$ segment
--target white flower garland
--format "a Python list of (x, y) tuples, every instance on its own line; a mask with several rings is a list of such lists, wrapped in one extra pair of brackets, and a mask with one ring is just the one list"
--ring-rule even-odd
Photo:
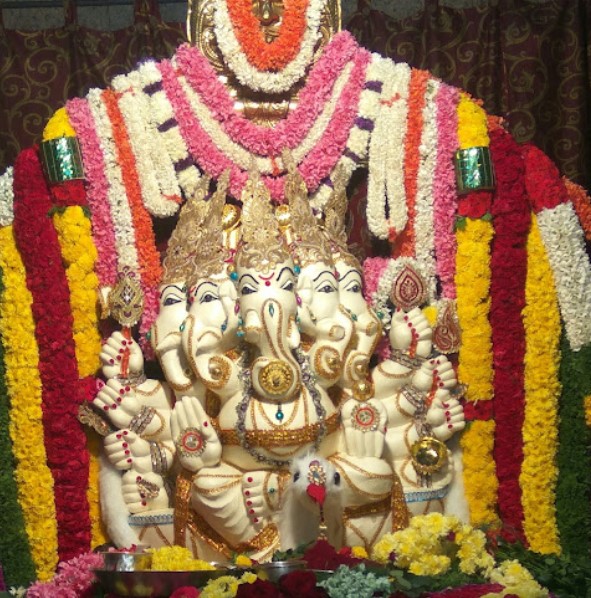
[(139, 263), (135, 238), (135, 231), (131, 211), (125, 190), (120, 166), (118, 162), (112, 132), (112, 126), (102, 99), (102, 90), (93, 88), (87, 95), (88, 102), (92, 116), (95, 122), (95, 128), (100, 134), (99, 138), (105, 166), (105, 172), (109, 186), (107, 193), (112, 221), (114, 225), (115, 242), (117, 255), (117, 269), (121, 270), (127, 266), (134, 272), (139, 272)]
[[(251, 152), (231, 139), (203, 102), (197, 92), (192, 89), (184, 77), (179, 77), (179, 80), (195, 114), (204, 130), (214, 142), (216, 146), (222, 153), (245, 171), (248, 171), (254, 158), (258, 170), (262, 174), (273, 174), (273, 163), (270, 158), (265, 158)], [(325, 132), (338, 103), (342, 92), (350, 77), (353, 67), (353, 63), (348, 63), (336, 81), (332, 91), (331, 97), (301, 143), (292, 150), (292, 156), (298, 165), (318, 142)], [(278, 167), (282, 166), (281, 157), (276, 159)]]
[[(138, 181), (141, 191), (144, 205), (149, 213), (158, 217), (167, 217), (177, 213), (181, 203), (169, 199), (176, 196), (180, 198), (181, 192), (175, 177), (163, 177), (159, 182), (158, 177), (161, 173), (170, 171), (172, 165), (163, 163), (164, 152), (154, 152), (153, 148), (158, 146), (148, 115), (147, 100), (144, 93), (135, 93), (134, 89), (141, 88), (141, 78), (138, 71), (133, 71), (127, 76), (116, 77), (112, 83), (113, 89), (120, 92), (119, 105), (126, 126), (138, 173)], [(165, 188), (161, 191), (160, 183), (173, 183)], [(159, 155), (158, 164), (154, 164), (153, 159)]]
[(423, 126), (419, 154), (419, 169), (417, 175), (417, 192), (415, 206), (415, 216), (414, 229), (415, 233), (414, 254), (419, 262), (423, 265), (430, 296), (434, 296), (436, 287), (435, 273), (436, 269), (435, 256), (433, 186), (437, 155), (438, 132), (437, 127), (437, 96), (441, 83), (431, 78), (427, 83), (425, 95), (425, 105), (423, 109)]
[(14, 201), (13, 182), (13, 167), (9, 167), (0, 177), (0, 227), (8, 226), (12, 224), (14, 217), (13, 205)]
[(160, 71), (156, 63), (146, 62), (138, 69), (141, 86), (136, 92), (142, 95), (147, 107), (145, 119), (150, 122), (154, 130), (154, 141), (151, 147), (153, 152), (159, 156), (162, 163), (162, 172), (166, 174), (166, 182), (163, 186), (163, 193), (172, 193), (179, 185), (186, 197), (192, 196), (195, 192), (201, 176), (199, 169), (193, 164), (176, 173), (173, 164), (190, 159), (190, 153), (177, 124), (162, 131), (157, 126), (162, 125), (170, 119), (176, 119), (172, 107), (162, 89), (150, 95), (143, 90), (150, 85), (162, 85), (162, 79)]
[[(410, 67), (406, 63), (394, 64), (391, 60), (383, 59), (383, 66), (385, 73), (381, 104), (369, 146), (369, 168), (367, 202), (367, 215), (368, 225), (372, 233), (380, 239), (387, 239), (391, 229), (397, 232), (402, 231), (407, 221), (406, 194), (404, 184), (404, 152), (407, 123), (409, 86), (411, 73)], [(386, 214), (386, 205), (389, 209), (389, 218)]]
[[(399, 258), (391, 258), (380, 276), (376, 290), (370, 296), (371, 305), (376, 312), (382, 314), (381, 321), (385, 328), (389, 326), (391, 319), (389, 304), (393, 284), (404, 268), (408, 266), (417, 272), (425, 281), (429, 280), (427, 271), (422, 263), (418, 259), (407, 257), (401, 257)], [(433, 303), (435, 299), (434, 295), (435, 289), (428, 286), (426, 303), (429, 304)]]
[(563, 203), (552, 209), (543, 209), (537, 215), (540, 231), (554, 276), (561, 314), (565, 325), (566, 334), (572, 349), (576, 351), (591, 342), (591, 270), (580, 223), (571, 203)]
[(243, 85), (253, 90), (269, 93), (281, 93), (287, 91), (297, 82), (301, 80), (314, 58), (314, 49), (320, 37), (320, 24), (324, 0), (310, 0), (306, 13), (306, 29), (303, 36), (301, 46), (296, 57), (279, 72), (260, 71), (250, 64), (235, 35), (228, 9), (227, 0), (218, 0), (214, 13), (214, 31), (218, 46), (225, 62)]
[[(360, 118), (368, 119), (375, 123), (379, 111), (381, 94), (365, 87), (360, 96), (358, 114)], [(367, 151), (371, 133), (354, 125), (351, 130), (345, 147), (362, 161), (367, 158)], [(373, 81), (382, 83), (386, 74), (384, 66), (385, 61), (379, 54), (372, 54), (372, 59), (366, 71), (366, 82)], [(310, 203), (314, 209), (321, 210), (329, 200), (332, 193), (332, 188), (326, 185), (321, 185), (310, 197)], [(347, 183), (354, 172), (360, 164), (344, 153), (331, 172), (331, 179), (338, 169), (342, 167)]]

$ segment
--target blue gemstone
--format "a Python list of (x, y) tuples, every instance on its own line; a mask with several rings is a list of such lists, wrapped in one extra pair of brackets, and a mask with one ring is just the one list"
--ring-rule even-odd
[(238, 279), (238, 275), (237, 272), (233, 272), (230, 274), (230, 278), (233, 280), (237, 280)]
[(225, 323), (224, 322), (221, 326), (221, 328), (222, 332), (226, 330), (227, 328), (227, 324)]
[(275, 416), (278, 421), (282, 421), (284, 418), (284, 414), (280, 409), (276, 414)]
[(184, 331), (185, 327), (185, 322), (183, 322), (179, 327), (179, 331), (182, 332)]
[(301, 270), (300, 266), (296, 265), (294, 268), (294, 272), (297, 274), (298, 274), (302, 271)]

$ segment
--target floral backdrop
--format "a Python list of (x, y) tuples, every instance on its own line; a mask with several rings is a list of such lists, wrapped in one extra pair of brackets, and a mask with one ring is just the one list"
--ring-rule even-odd
[[(410, 17), (400, 20), (373, 9), (370, 0), (359, 0), (357, 9), (345, 25), (370, 49), (428, 70), (449, 83), (462, 88), (484, 101), (486, 112), (503, 116), (518, 141), (532, 141), (555, 161), (564, 175), (589, 188), (591, 184), (591, 45), (589, 38), (591, 11), (586, 0), (531, 2), (499, 0), (482, 3), (472, 8), (453, 8), (432, 0), (425, 2), (422, 10)], [(81, 95), (93, 86), (102, 86), (115, 75), (128, 70), (145, 56), (164, 57), (184, 38), (184, 24), (165, 24), (159, 14), (156, 0), (135, 0), (135, 24), (114, 32), (91, 30), (77, 24), (75, 0), (66, 0), (66, 26), (30, 32), (0, 29), (0, 173), (13, 162), (18, 152), (38, 140), (45, 122), (69, 97)]]

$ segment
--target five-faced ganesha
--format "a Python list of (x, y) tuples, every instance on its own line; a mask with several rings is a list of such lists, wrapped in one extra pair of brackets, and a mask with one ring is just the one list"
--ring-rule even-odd
[[(106, 414), (114, 431), (106, 437), (101, 492), (110, 534), (117, 543), (183, 543), (201, 558), (221, 561), (243, 551), (258, 559), (270, 558), (274, 550), (290, 548), (324, 534), (334, 545), (362, 545), (370, 549), (383, 533), (406, 526), (410, 514), (446, 509), (465, 515), (458, 475), (459, 449), (450, 440), (465, 424), (452, 362), (432, 349), (432, 327), (418, 304), (409, 310), (390, 302), (391, 311), (385, 319), (363, 295), (363, 268), (346, 246), (344, 185), (337, 185), (321, 219), (311, 210), (305, 185), (295, 168), (290, 168), (285, 204), (274, 209), (265, 185), (253, 170), (242, 194), (242, 209), (226, 201), (227, 177), (222, 177), (212, 193), (207, 179), (183, 208), (166, 253), (159, 311), (150, 338), (163, 374), (161, 381), (144, 378), (140, 347), (117, 331), (106, 341), (102, 356), (106, 381), (94, 401)], [(116, 357), (128, 350), (135, 380), (123, 380)], [(383, 360), (375, 364), (378, 346)]]

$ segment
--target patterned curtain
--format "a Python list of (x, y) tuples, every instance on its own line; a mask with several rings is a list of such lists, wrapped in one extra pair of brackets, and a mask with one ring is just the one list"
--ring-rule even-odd
[(475, 97), (483, 100), (485, 109), (490, 113), (504, 117), (510, 130), (519, 142), (531, 141), (546, 152), (557, 164), (562, 173), (588, 188), (591, 184), (591, 26), (591, 3), (587, 0), (545, 0), (490, 0), (473, 8), (453, 8), (441, 5), (435, 0), (425, 0), (424, 9), (412, 17), (396, 20), (372, 8), (370, 0), (359, 0), (358, 8), (347, 25), (365, 47), (399, 61), (408, 62), (411, 66), (428, 70), (446, 82), (466, 90)]
[(161, 58), (171, 55), (175, 47), (185, 39), (184, 24), (165, 24), (160, 17), (157, 0), (135, 0), (134, 21), (131, 26), (117, 31), (97, 31), (80, 26), (77, 21), (75, 0), (65, 0), (65, 23), (63, 27), (30, 32), (4, 29), (0, 16), (0, 174), (13, 162), (19, 151), (39, 141), (44, 126), (55, 110), (63, 106), (67, 99), (82, 95), (92, 87), (103, 87), (115, 76), (129, 70), (142, 58), (149, 57)]

